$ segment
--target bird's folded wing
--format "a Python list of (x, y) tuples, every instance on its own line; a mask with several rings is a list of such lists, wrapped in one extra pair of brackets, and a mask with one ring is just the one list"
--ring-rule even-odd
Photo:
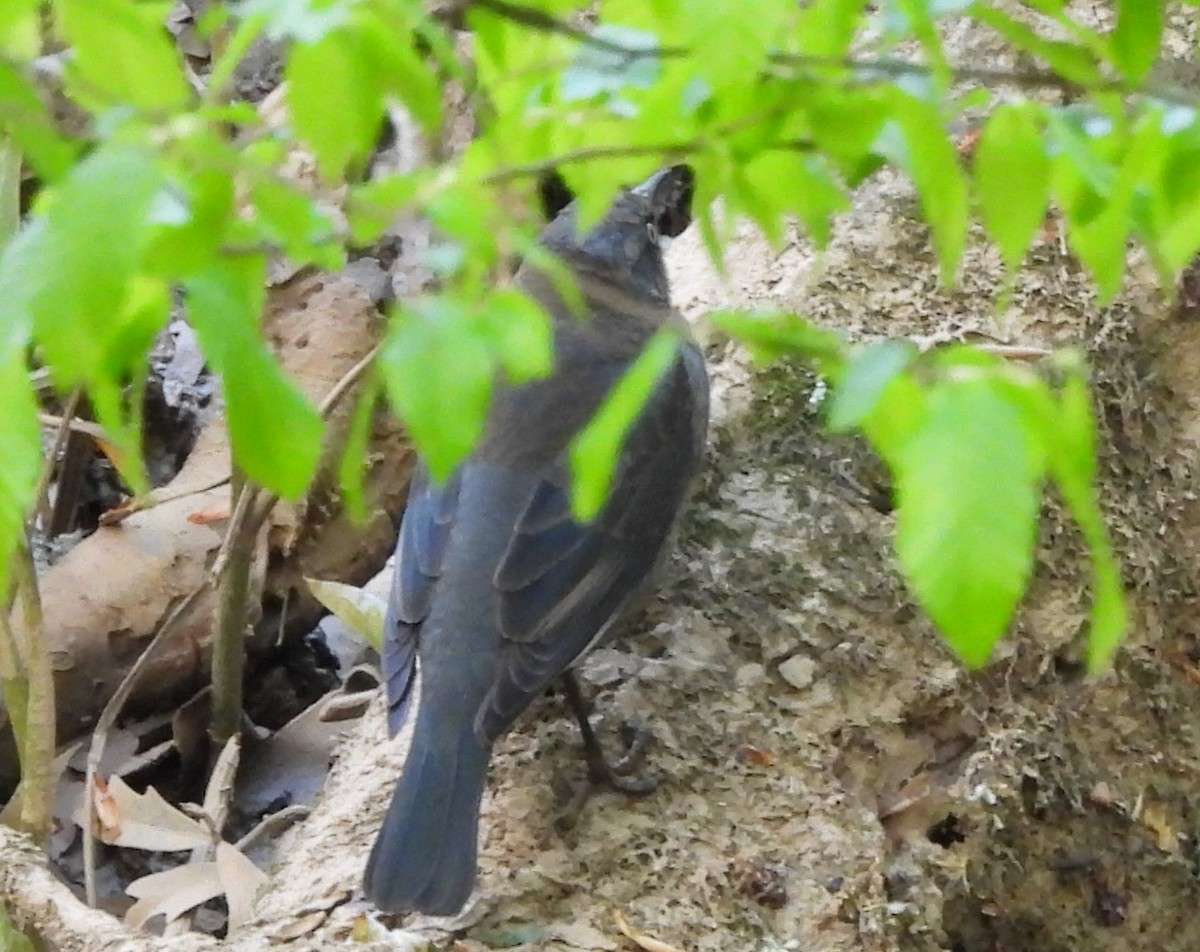
[(387, 690), (389, 728), (394, 735), (403, 725), (414, 681), (420, 624), (429, 613), (435, 582), (442, 572), (447, 552), (452, 523), (461, 485), (461, 472), (457, 472), (441, 487), (433, 483), (425, 466), (422, 462), (414, 475), (399, 542), (385, 629), (385, 643), (381, 661)]
[(681, 350), (681, 359), (666, 373), (627, 438), (610, 496), (604, 510), (592, 524), (581, 524), (572, 518), (565, 462), (536, 486), (493, 580), (501, 594), (499, 623), (505, 642), (493, 688), (478, 715), (476, 731), (489, 742), (503, 733), (522, 710), (620, 617), (625, 609), (644, 591), (682, 501), (702, 448), (707, 421), (707, 388), (701, 356), (690, 344)]

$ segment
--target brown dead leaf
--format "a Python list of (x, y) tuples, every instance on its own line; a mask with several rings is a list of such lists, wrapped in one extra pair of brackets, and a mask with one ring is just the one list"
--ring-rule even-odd
[(251, 920), (255, 899), (269, 878), (235, 847), (223, 841), (216, 848), (216, 866), (222, 890), (225, 894), (229, 911), (229, 928), (231, 932), (238, 930)]
[[(155, 851), (172, 852), (192, 849), (212, 843), (212, 837), (203, 825), (165, 801), (154, 788), (148, 788), (145, 794), (138, 794), (117, 776), (106, 781), (97, 776), (95, 788), (95, 810), (98, 826), (97, 835), (105, 844)], [(87, 822), (81, 806), (74, 819), (81, 826)]]
[(229, 910), (229, 931), (235, 931), (249, 921), (258, 892), (267, 881), (267, 877), (232, 845), (223, 842), (217, 845), (216, 862), (192, 863), (143, 877), (131, 883), (125, 891), (138, 900), (126, 913), (125, 922), (132, 928), (139, 928), (155, 916), (164, 915), (168, 923), (201, 904), (224, 894)]
[(231, 514), (230, 500), (223, 500), (197, 511), (188, 514), (187, 521), (195, 525), (206, 525), (230, 519)]
[(168, 924), (189, 910), (220, 895), (223, 890), (216, 862), (206, 862), (185, 865), (143, 877), (129, 884), (125, 892), (137, 900), (125, 914), (125, 924), (137, 930), (155, 916), (164, 915)]
[(774, 765), (774, 756), (768, 751), (753, 745), (745, 744), (736, 749), (735, 756), (739, 762), (756, 766), (768, 767)]
[(622, 912), (614, 909), (614, 917), (617, 927), (625, 937), (647, 952), (683, 952), (677, 947), (673, 946), (633, 929), (627, 922)]
[(273, 942), (282, 943), (293, 942), (309, 935), (322, 925), (327, 918), (327, 913), (323, 911), (316, 911), (304, 914), (293, 920), (284, 924), (272, 933), (270, 937)]

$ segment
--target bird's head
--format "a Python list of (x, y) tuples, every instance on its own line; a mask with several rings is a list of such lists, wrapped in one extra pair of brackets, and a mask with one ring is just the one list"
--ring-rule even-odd
[(694, 190), (694, 174), (688, 165), (676, 165), (656, 173), (643, 183), (620, 194), (603, 220), (582, 236), (576, 232), (576, 203), (567, 204), (542, 232), (541, 241), (550, 250), (562, 256), (574, 267), (627, 286), (629, 290), (666, 302), (669, 294), (663, 255), (663, 239), (680, 235), (691, 222), (691, 206)]

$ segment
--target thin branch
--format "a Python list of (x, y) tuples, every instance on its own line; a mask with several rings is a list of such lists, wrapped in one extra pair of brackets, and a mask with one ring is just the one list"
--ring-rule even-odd
[[(621, 67), (642, 59), (682, 58), (692, 54), (688, 48), (675, 46), (631, 47), (600, 36), (539, 10), (502, 0), (473, 0), (471, 5), (532, 29), (573, 39), (582, 45), (621, 58)], [(874, 73), (893, 79), (906, 76), (929, 76), (932, 71), (929, 66), (898, 59), (867, 60), (850, 57), (838, 58), (786, 53), (773, 53), (768, 56), (771, 63), (806, 70), (829, 70)], [(1018, 87), (1077, 91), (1082, 85), (1051, 70), (1037, 69), (1012, 70), (958, 65), (950, 68), (955, 82), (977, 82), (987, 85), (1009, 85)], [(1133, 85), (1121, 78), (1107, 78), (1086, 88), (1096, 91), (1148, 95), (1163, 101), (1189, 106), (1200, 106), (1200, 96), (1177, 86), (1152, 82)]]
[[(82, 397), (82, 388), (76, 388), (71, 394), (63, 411), (53, 443), (45, 459), (35, 490), (33, 506), (30, 510), (32, 514), (45, 513), (49, 489), (52, 480), (56, 463), (66, 444), (71, 431), (71, 422), (74, 418)], [(32, 531), (32, 522), (35, 516), (31, 515), (26, 532)]]
[(132, 498), (125, 503), (103, 513), (99, 516), (99, 524), (103, 526), (117, 525), (136, 513), (195, 495), (199, 495), (228, 484), (230, 480), (230, 476), (225, 476), (208, 483), (157, 495), (149, 495), (139, 498)]
[(85, 434), (98, 441), (105, 442), (107, 438), (104, 429), (98, 424), (88, 421), (51, 414), (39, 412), (38, 417), (40, 423), (46, 427), (58, 428), (66, 425), (70, 430)]
[(235, 844), (236, 848), (244, 853), (265, 836), (273, 836), (277, 835), (296, 823), (308, 817), (312, 812), (310, 807), (298, 804), (293, 804), (265, 817)]
[(543, 11), (502, 0), (474, 0), (470, 5), (487, 10), (500, 17), (545, 33), (552, 33), (573, 39), (588, 47), (620, 57), (628, 63), (641, 59), (655, 58), (680, 57), (688, 55), (688, 49), (684, 47), (658, 46), (642, 48), (632, 48), (589, 32), (566, 21), (560, 20)]
[(347, 392), (364, 376), (378, 356), (382, 348), (382, 344), (377, 344), (357, 363), (347, 370), (328, 392), (318, 407), (318, 413), (323, 419), (327, 419)]
[(564, 153), (549, 159), (532, 162), (500, 170), (484, 177), (483, 183), (487, 185), (504, 184), (517, 179), (539, 176), (560, 166), (613, 159), (646, 156), (683, 157), (700, 151), (704, 144), (700, 138), (648, 145), (632, 146), (606, 146), (586, 147)]
[(150, 660), (167, 640), (211, 585), (210, 575), (171, 610), (150, 642), (126, 675), (102, 711), (93, 730), (91, 746), (88, 754), (84, 798), (85, 822), (83, 826), (83, 846), (85, 885), (88, 905), (95, 907), (96, 903), (94, 819), (95, 803), (95, 776), (104, 752), (108, 737), (133, 689)]

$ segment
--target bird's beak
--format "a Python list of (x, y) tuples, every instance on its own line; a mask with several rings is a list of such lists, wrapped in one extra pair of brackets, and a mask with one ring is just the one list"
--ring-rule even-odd
[(635, 194), (649, 198), (655, 213), (654, 223), (663, 238), (674, 238), (683, 232), (691, 222), (691, 205), (694, 192), (694, 173), (689, 166), (682, 164), (659, 171), (631, 191)]

